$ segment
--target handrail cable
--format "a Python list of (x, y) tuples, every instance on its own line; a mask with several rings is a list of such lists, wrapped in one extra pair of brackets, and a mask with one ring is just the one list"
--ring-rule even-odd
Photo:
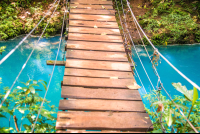
[(54, 11), (51, 16), (49, 20), (48, 21), (48, 22), (45, 27), (37, 42), (34, 46), (33, 49), (28, 57), (26, 61), (22, 67), (20, 71), (14, 81), (10, 89), (9, 89), (4, 97), (4, 98), (1, 103), (0, 105), (0, 109), (1, 108), (3, 104), (9, 95), (11, 91), (16, 83), (19, 77), (26, 66), (35, 49), (37, 44), (38, 44), (44, 33), (51, 20), (51, 19), (53, 16), (60, 2), (60, 0), (59, 1), (55, 9), (54, 10)]
[[(158, 73), (156, 68), (153, 63), (153, 61), (152, 61), (147, 49), (143, 40), (142, 41), (142, 37), (137, 25), (135, 21), (136, 20), (133, 20), (139, 35), (140, 39), (141, 40), (146, 52), (148, 56), (150, 61), (151, 61), (155, 74), (158, 78), (157, 87), (158, 89), (158, 85), (159, 81), (162, 87), (163, 89), (164, 87), (161, 81), (159, 73)], [(176, 134), (176, 132), (173, 126), (172, 127), (173, 130)]]
[[(129, 52), (128, 54), (135, 69), (137, 75), (139, 79), (141, 84), (142, 84), (143, 89), (147, 95), (147, 92), (140, 77), (138, 72), (137, 71), (137, 70), (134, 63), (131, 55), (130, 54)], [(126, 45), (127, 43), (127, 39), (125, 34), (124, 29), (122, 22), (121, 17), (119, 10), (118, 4), (117, 4), (116, 0), (115, 1), (117, 7), (120, 20), (121, 25), (123, 30), (123, 34), (125, 39)], [(161, 124), (161, 128), (163, 132), (167, 132), (166, 131), (162, 123)], [(153, 108), (154, 114), (155, 112), (157, 117), (158, 117), (158, 116), (157, 112), (156, 112), (154, 106)], [(149, 103), (152, 104), (152, 103), (149, 99)], [(122, 4), (122, 8), (123, 8), (123, 4)], [(123, 12), (124, 14), (124, 9)], [(122, 0), (121, 2), (122, 3)]]
[[(60, 40), (57, 52), (56, 59), (54, 63), (54, 65), (51, 75), (47, 88), (47, 90), (46, 91), (42, 102), (37, 116), (34, 124), (32, 128), (31, 133), (33, 133), (35, 128), (35, 126), (39, 117), (39, 116), (41, 112), (41, 110), (43, 106), (44, 102), (48, 92), (50, 85), (54, 72), (56, 64), (56, 62), (58, 58), (60, 48), (62, 41), (63, 34), (65, 21), (66, 12), (65, 10), (64, 14), (62, 27)], [(68, 0), (67, 1), (68, 3)]]
[[(187, 118), (183, 112), (181, 110), (177, 104), (176, 104), (167, 91), (164, 87), (165, 86), (161, 85), (164, 90), (170, 99), (174, 104), (177, 108), (181, 114), (186, 120), (194, 131), (197, 133), (199, 133), (197, 130), (191, 123)], [(136, 19), (133, 13), (131, 8), (130, 7), (128, 0), (126, 0), (127, 2), (127, 6), (128, 4), (129, 10), (130, 10), (133, 17), (135, 19)], [(162, 54), (158, 51), (157, 47), (156, 49), (154, 45), (154, 49), (158, 52), (159, 52), (159, 54), (163, 59), (164, 55), (163, 57), (161, 56)], [(134, 21), (138, 23), (136, 24), (141, 28), (137, 21), (136, 20)], [(147, 35), (146, 38), (148, 38)], [(145, 32), (142, 30), (140, 31), (142, 31)], [(153, 45), (152, 42), (151, 44)], [(144, 34), (146, 33), (142, 33)]]
[(125, 0), (127, 1), (127, 6), (128, 4), (129, 10), (130, 10), (133, 17), (133, 18), (137, 24), (143, 34), (150, 44), (154, 49), (154, 50), (158, 51), (157, 52), (169, 65), (178, 73), (192, 85), (198, 89), (200, 92), (200, 87), (192, 81), (180, 71), (170, 62), (163, 56), (153, 44), (147, 36), (139, 24), (134, 14), (133, 13), (131, 7), (130, 9), (130, 5), (128, 1), (129, 0)]
[(31, 31), (27, 36), (23, 38), (21, 42), (16, 46), (15, 47), (15, 48), (10, 51), (5, 57), (0, 60), (0, 65), (6, 60), (11, 56), (9, 55), (12, 55), (18, 47), (22, 45), (22, 44), (32, 33), (39, 25), (44, 19), (48, 14), (52, 8), (53, 6), (54, 8), (55, 3), (59, 0), (55, 0), (55, 1), (48, 11), (38, 23)]

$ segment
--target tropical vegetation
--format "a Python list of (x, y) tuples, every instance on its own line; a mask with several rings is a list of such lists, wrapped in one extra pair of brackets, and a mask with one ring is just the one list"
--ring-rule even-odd
[[(148, 9), (144, 16), (138, 16), (139, 22), (141, 26), (145, 29), (151, 39), (152, 43), (156, 45), (178, 44), (195, 43), (199, 43), (200, 41), (200, 26), (199, 22), (200, 18), (200, 1), (196, 0), (148, 0), (147, 4), (149, 5), (145, 4), (140, 8)], [(146, 43), (149, 43), (146, 41), (145, 39)]]
[[(38, 112), (40, 109), (41, 104), (43, 100), (39, 93), (47, 88), (46, 86), (47, 84), (45, 81), (41, 80), (35, 81), (37, 80), (30, 80), (25, 83), (21, 82), (24, 86), (17, 86), (10, 94), (4, 103), (0, 110), (0, 119), (4, 118), (4, 120), (8, 120), (8, 122), (14, 121), (15, 127), (13, 127), (9, 125), (10, 123), (5, 127), (0, 126), (0, 133), (7, 133), (11, 132), (16, 133), (16, 132), (21, 133), (30, 133), (37, 116)], [(55, 119), (54, 114), (56, 114), (56, 107), (53, 105), (51, 106), (49, 101), (45, 99), (44, 101), (46, 106), (42, 107), (41, 113), (37, 121), (34, 131), (36, 133), (40, 133), (55, 132)], [(5, 91), (0, 93), (0, 102), (1, 104), (2, 100), (6, 93), (9, 89), (9, 87), (6, 87), (2, 90)]]
[[(26, 34), (30, 32), (33, 29), (43, 16), (48, 10), (54, 1), (55, 0), (45, 0), (40, 2), (36, 0), (17, 0), (19, 1), (13, 0), (1, 0), (0, 3), (0, 41), (15, 37), (22, 34)], [(62, 18), (63, 12), (61, 11), (65, 10), (60, 7), (63, 7), (61, 2), (50, 23), (46, 30), (45, 34), (46, 36), (53, 35), (54, 35), (60, 32), (62, 23)], [(46, 26), (48, 19), (45, 19), (34, 32), (35, 33), (32, 33), (36, 35), (41, 33), (43, 28)], [(49, 15), (45, 18), (47, 18), (52, 14), (52, 10)]]
[[(174, 96), (174, 97), (173, 101), (169, 99), (161, 93), (157, 93), (161, 91), (153, 91), (149, 94), (145, 95), (146, 99), (152, 102), (150, 106), (150, 108), (146, 108), (147, 111), (151, 117), (152, 118), (154, 130), (153, 133), (162, 133), (163, 131), (169, 133), (176, 133), (174, 132), (181, 133), (194, 133), (194, 131), (188, 123), (185, 118), (180, 112), (178, 108), (183, 111), (183, 113), (195, 128), (199, 131), (200, 131), (199, 123), (200, 121), (200, 100), (198, 94), (198, 92), (196, 88), (189, 90), (184, 86), (183, 87), (181, 83), (173, 83), (172, 85), (174, 86), (176, 90), (180, 92), (183, 96), (177, 96), (179, 95)], [(153, 111), (152, 109), (156, 109), (158, 111)], [(158, 94), (160, 94), (159, 96), (158, 98)]]

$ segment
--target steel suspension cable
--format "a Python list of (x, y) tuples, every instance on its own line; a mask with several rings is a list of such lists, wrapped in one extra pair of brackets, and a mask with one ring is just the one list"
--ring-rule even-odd
[(43, 17), (38, 23), (31, 31), (27, 36), (23, 38), (21, 42), (16, 46), (15, 47), (15, 48), (10, 51), (4, 58), (1, 59), (3, 60), (0, 60), (0, 65), (6, 60), (14, 53), (17, 48), (20, 48), (18, 47), (22, 45), (22, 44), (32, 33), (39, 25), (44, 19), (48, 14), (52, 8), (53, 8), (55, 4), (58, 0), (55, 0), (55, 1), (52, 6)]
[(142, 32), (143, 34), (150, 44), (154, 49), (154, 50), (158, 51), (157, 52), (169, 65), (179, 74), (192, 85), (198, 89), (200, 92), (200, 87), (191, 80), (180, 71), (168, 60), (163, 56), (153, 44), (147, 36), (139, 24), (134, 14), (133, 13), (131, 7), (130, 9), (130, 5), (128, 1), (129, 0), (126, 0), (127, 2), (128, 7), (131, 12), (131, 13), (133, 17), (133, 18)]
[[(170, 99), (174, 104), (177, 108), (181, 114), (186, 120), (194, 131), (197, 133), (199, 133), (197, 130), (191, 123), (187, 118), (184, 113), (183, 113), (179, 107), (174, 101), (167, 91), (162, 84), (162, 87)], [(136, 22), (139, 27), (141, 28), (135, 17), (133, 13), (131, 8), (130, 7), (128, 0), (126, 0), (127, 2), (127, 6), (128, 4), (129, 10), (130, 10), (135, 22)], [(163, 58), (161, 55), (163, 54), (159, 53), (159, 52), (157, 48), (156, 49), (154, 45), (153, 49), (154, 47), (154, 51), (155, 49), (163, 59), (164, 55)], [(148, 38), (145, 33), (143, 33), (146, 37), (147, 38)], [(143, 32), (145, 32), (141, 29), (139, 29)], [(151, 44), (153, 45), (152, 42)]]
[(34, 132), (35, 126), (36, 124), (42, 109), (44, 102), (48, 92), (50, 85), (54, 72), (56, 64), (56, 62), (58, 58), (60, 48), (62, 41), (63, 34), (65, 21), (66, 12), (65, 10), (64, 14), (62, 27), (60, 40), (57, 52), (56, 59), (55, 60), (53, 69), (51, 75), (47, 88), (46, 92), (45, 93), (44, 97), (39, 110), (38, 113), (37, 117), (36, 118), (35, 123), (33, 125), (31, 132), (32, 134)]
[[(118, 4), (117, 4), (116, 0), (115, 1), (116, 5), (118, 10), (118, 12), (120, 19), (121, 24), (123, 31), (123, 34), (126, 42), (127, 44), (127, 39), (125, 34), (124, 33), (125, 33), (124, 30), (122, 22), (121, 17), (119, 10)], [(133, 37), (130, 37), (130, 33), (127, 27), (126, 21), (126, 17), (123, 6), (122, 0), (121, 1), (121, 3), (124, 16), (126, 28), (128, 30), (129, 36), (132, 42), (133, 46), (134, 44), (132, 38)], [(130, 57), (136, 71), (136, 75), (137, 74), (140, 81), (146, 94), (147, 94), (147, 92), (141, 80), (139, 75), (133, 62), (132, 55), (131, 57), (129, 53), (129, 57)], [(163, 132), (167, 132), (166, 131), (162, 123), (161, 124), (161, 128)], [(157, 112), (155, 112), (155, 110), (153, 106), (153, 110), (155, 114), (156, 113), (156, 114), (157, 118), (158, 116)], [(158, 99), (159, 99), (158, 94), (156, 94)], [(149, 103), (152, 104), (152, 103), (149, 99)], [(149, 79), (147, 72), (146, 74)], [(143, 68), (145, 71), (146, 72), (145, 68)], [(150, 82), (151, 82), (151, 81), (149, 78)], [(139, 55), (138, 57), (140, 58)], [(141, 63), (143, 66), (142, 62)], [(153, 87), (154, 89), (154, 86)]]
[(34, 46), (33, 49), (29, 55), (26, 61), (22, 67), (20, 71), (14, 81), (12, 85), (8, 91), (7, 91), (5, 96), (4, 97), (4, 98), (1, 103), (0, 105), (0, 109), (1, 108), (3, 104), (9, 95), (11, 91), (16, 83), (22, 72), (26, 66), (33, 53), (35, 49), (37, 44), (38, 44), (44, 33), (51, 20), (51, 19), (53, 16), (60, 2), (60, 0), (59, 1), (50, 18), (48, 21), (48, 22), (45, 27), (37, 42)]

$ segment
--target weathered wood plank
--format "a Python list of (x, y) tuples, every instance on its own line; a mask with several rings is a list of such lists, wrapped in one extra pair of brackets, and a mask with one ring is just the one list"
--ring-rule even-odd
[(69, 22), (69, 26), (75, 26), (88, 27), (95, 28), (93, 27), (104, 28), (113, 28), (118, 29), (118, 24), (115, 22), (105, 22), (93, 21), (89, 21), (75, 20), (70, 20)]
[(114, 17), (115, 13), (115, 10), (104, 10), (100, 9), (100, 10), (86, 9), (70, 9), (70, 14), (88, 14), (93, 15), (91, 14), (98, 15), (113, 15)]
[(71, 0), (70, 2), (74, 4), (91, 4), (89, 5), (93, 4), (91, 5), (97, 5), (101, 4), (106, 5), (112, 5), (113, 4), (112, 1), (107, 1), (97, 0), (93, 1), (95, 0)]
[[(121, 113), (112, 112), (114, 113), (104, 112), (58, 112), (56, 127), (56, 129), (79, 129), (98, 130), (103, 130), (101, 129), (107, 130), (111, 130), (134, 131), (146, 132), (147, 130), (152, 124), (147, 113), (143, 113), (125, 112)], [(152, 127), (151, 127), (149, 131), (152, 131)]]
[(65, 68), (65, 72), (64, 75), (67, 76), (71, 76), (90, 77), (105, 78), (114, 79), (112, 78), (125, 79), (123, 78), (130, 79), (134, 79), (132, 72), (127, 72), (113, 71), (109, 71), (97, 70), (81, 69), (69, 68)]
[(71, 49), (75, 50), (73, 49), (82, 50), (88, 50), (103, 51), (119, 52), (125, 52), (125, 51), (124, 47), (122, 43), (113, 43), (97, 42), (92, 42), (80, 41), (76, 41), (68, 40), (67, 43), (67, 49)]
[(70, 22), (72, 20), (82, 20), (97, 21), (101, 21), (112, 22), (116, 22), (115, 16), (101, 15), (93, 15), (79, 14), (70, 14), (69, 17)]
[(132, 72), (131, 67), (130, 69), (130, 64), (128, 63), (122, 62), (118, 62), (102, 61), (96, 61), (84, 60), (68, 59), (66, 61), (66, 67), (69, 68), (73, 68), (88, 69), (99, 70), (116, 71), (121, 71)]
[(62, 89), (61, 97), (63, 98), (67, 98), (84, 99), (96, 99), (113, 100), (133, 100), (142, 101), (141, 97), (138, 90), (134, 90), (118, 89), (97, 89), (91, 88), (75, 87), (63, 86)]
[(74, 27), (70, 26), (69, 29), (69, 33), (81, 33), (92, 34), (107, 35), (117, 35), (121, 36), (119, 29), (115, 29), (101, 28), (96, 28), (92, 27), (94, 28), (90, 28), (86, 27), (88, 28), (82, 27)]
[(69, 130), (67, 131), (56, 131), (56, 133), (146, 133), (144, 132), (136, 132), (130, 131), (132, 132), (126, 131), (125, 132), (119, 131), (93, 131), (79, 130)]
[(65, 66), (66, 62), (64, 61), (59, 61), (51, 60), (47, 60), (46, 63), (48, 65), (54, 65), (54, 64), (58, 66)]
[(70, 8), (73, 9), (73, 8), (78, 9), (95, 9), (93, 10), (97, 9), (108, 10), (113, 10), (113, 6), (111, 5), (88, 5), (74, 4), (70, 4)]
[(139, 89), (140, 87), (141, 86), (137, 85), (135, 80), (133, 79), (114, 79), (100, 78), (96, 78), (82, 77), (66, 76), (64, 76), (63, 81), (63, 85), (66, 86), (72, 86), (87, 87), (104, 88), (120, 88), (129, 89), (127, 88), (134, 89)]
[(133, 101), (115, 100), (108, 100), (90, 99), (76, 99), (74, 100), (60, 100), (59, 106), (59, 110), (70, 110), (87, 111), (105, 111), (128, 112), (145, 112), (144, 106), (142, 101)]
[(69, 59), (80, 59), (95, 60), (110, 61), (117, 61), (128, 62), (127, 56), (126, 53), (114, 52), (106, 52), (96, 51), (92, 51), (76, 50), (68, 50), (66, 54), (66, 58)]
[(121, 36), (105, 35), (98, 35), (86, 34), (70, 33), (69, 32), (68, 39), (70, 40), (74, 40), (85, 41), (89, 41), (104, 42), (110, 42), (123, 43), (122, 37)]

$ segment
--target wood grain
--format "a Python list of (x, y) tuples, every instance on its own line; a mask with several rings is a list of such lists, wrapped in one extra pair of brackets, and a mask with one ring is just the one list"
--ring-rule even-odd
[(66, 76), (64, 76), (63, 81), (63, 85), (66, 86), (72, 86), (87, 87), (104, 88), (121, 88), (128, 89), (131, 85), (132, 89), (138, 89), (141, 87), (137, 85), (134, 79), (114, 79), (100, 78), (96, 78), (82, 77)]
[(70, 9), (70, 14), (88, 14), (93, 15), (91, 14), (96, 15), (113, 15), (114, 17), (115, 13), (115, 10), (106, 10), (100, 9), (96, 10), (92, 9)]
[[(149, 118), (148, 114), (144, 113), (136, 113), (130, 112), (118, 113), (112, 112), (114, 113), (104, 112), (58, 112), (57, 122), (56, 125), (56, 129), (79, 129), (98, 130), (115, 130), (130, 131), (134, 130), (135, 131), (146, 132), (150, 126), (150, 132), (152, 129), (151, 125), (152, 125), (151, 121), (148, 119), (146, 118)], [(65, 120), (66, 118), (66, 122)]]
[(65, 68), (65, 72), (64, 75), (67, 76), (73, 76), (88, 77), (106, 78), (113, 79), (111, 78), (126, 79), (134, 79), (132, 72), (126, 72), (116, 71), (112, 71), (96, 70), (83, 69), (69, 68)]
[(92, 111), (110, 111), (131, 112), (143, 112), (144, 114), (145, 110), (142, 101), (133, 101), (115, 100), (109, 100), (91, 99), (76, 99), (72, 100), (60, 100), (59, 106), (59, 110), (69, 110)]
[(108, 22), (98, 21), (94, 21), (80, 20), (70, 20), (69, 22), (69, 26), (74, 26), (85, 27), (89, 27), (94, 28), (95, 26), (99, 28), (111, 28), (118, 29), (118, 24), (115, 22)]
[(89, 21), (87, 20), (92, 21), (99, 21), (112, 22), (116, 22), (115, 16), (101, 15), (93, 15), (79, 14), (70, 14), (69, 16), (69, 20), (85, 20)]
[(89, 88), (77, 87), (63, 86), (62, 89), (61, 97), (63, 98), (67, 98), (84, 99), (96, 99), (113, 100), (131, 100), (142, 101), (141, 97), (138, 90), (134, 90), (120, 89), (105, 89), (101, 88), (95, 89), (97, 88)]
[(102, 51), (120, 52), (125, 52), (125, 51), (124, 47), (122, 43), (114, 43), (98, 42), (94, 42), (80, 41), (76, 41), (68, 40), (67, 43), (66, 47), (68, 48), (66, 49), (71, 49), (75, 50), (73, 49), (80, 50), (87, 50)]
[(90, 60), (105, 61), (115, 61), (128, 62), (127, 56), (126, 53), (114, 52), (106, 52), (96, 51), (92, 51), (76, 50), (68, 50), (66, 54), (66, 58), (69, 59), (85, 59)]
[(70, 40), (74, 40), (78, 41), (76, 40), (83, 41), (88, 41), (103, 42), (112, 42), (119, 43), (123, 43), (122, 37), (121, 36), (105, 35), (100, 35), (86, 34), (70, 33), (69, 32), (68, 39)]
[(69, 29), (69, 33), (81, 33), (92, 34), (107, 35), (116, 35), (121, 36), (119, 29), (115, 29), (101, 28), (96, 28), (92, 27), (94, 28), (90, 28), (86, 27), (88, 28), (82, 27), (74, 27), (70, 26)]
[(85, 69), (100, 70), (115, 71), (119, 71), (132, 72), (131, 67), (130, 69), (130, 64), (126, 62), (118, 62), (102, 61), (95, 61), (85, 60), (71, 59), (67, 59), (66, 62), (66, 66), (64, 67), (71, 68), (76, 68)]

